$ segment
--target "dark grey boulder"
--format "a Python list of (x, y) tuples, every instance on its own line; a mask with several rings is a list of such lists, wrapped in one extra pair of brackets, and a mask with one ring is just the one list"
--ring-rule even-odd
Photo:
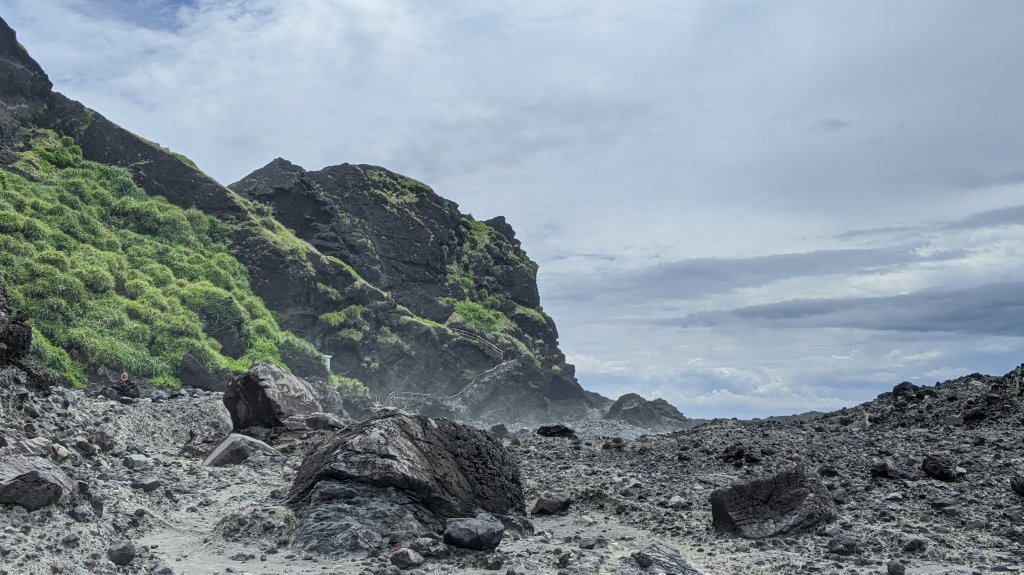
[(1010, 479), (1009, 483), (1012, 491), (1018, 495), (1024, 498), (1024, 474), (1020, 473), (1015, 473)]
[(30, 512), (58, 502), (61, 498), (74, 492), (74, 482), (60, 469), (42, 457), (29, 457), (18, 455), (11, 455), (0, 458), (0, 504), (21, 506)]
[(573, 501), (571, 493), (563, 491), (556, 491), (552, 492), (543, 492), (536, 502), (532, 510), (532, 515), (550, 515), (562, 513), (568, 510)]
[(505, 529), (502, 522), (489, 514), (481, 514), (474, 518), (453, 518), (447, 520), (444, 533), (444, 540), (447, 544), (462, 548), (483, 551), (488, 551), (497, 548), (503, 538)]
[(120, 541), (110, 546), (107, 551), (107, 557), (115, 564), (121, 566), (127, 566), (136, 558), (138, 551), (134, 544), (129, 541)]
[(958, 477), (957, 461), (951, 457), (943, 455), (931, 455), (924, 458), (921, 467), (922, 471), (929, 477), (943, 481), (955, 481)]
[(383, 414), (340, 432), (308, 455), (294, 480), (288, 499), (298, 508), (299, 522), (293, 543), (297, 548), (327, 555), (356, 555), (382, 549), (392, 542), (411, 541), (422, 533), (440, 531), (448, 518), (474, 516), (478, 510), (522, 515), (525, 510), (519, 470), (515, 460), (492, 434), (448, 420), (434, 419), (402, 412)]
[(282, 427), (285, 420), (296, 415), (306, 415), (323, 411), (310, 384), (272, 364), (261, 362), (253, 364), (248, 372), (234, 379), (225, 392), (223, 400), (232, 420), (233, 428), (239, 430), (254, 427), (271, 428)]
[(539, 427), (536, 432), (539, 435), (543, 437), (556, 438), (575, 438), (576, 436), (575, 430), (563, 424), (554, 424)]
[(293, 501), (308, 493), (318, 482), (326, 480), (349, 481), (385, 487), (395, 487), (411, 494), (437, 515), (445, 518), (469, 515), (477, 509), (498, 513), (524, 513), (525, 509), (519, 470), (513, 457), (494, 436), (486, 432), (447, 419), (434, 419), (402, 412), (384, 414), (342, 431), (308, 456), (304, 461), (293, 483), (289, 496)]
[(680, 552), (675, 549), (663, 544), (652, 544), (639, 551), (635, 552), (628, 557), (624, 558), (614, 572), (615, 575), (635, 575), (660, 573), (678, 575), (703, 575), (703, 573), (684, 558)]
[(276, 449), (259, 440), (239, 434), (231, 434), (212, 450), (202, 463), (205, 466), (214, 467), (239, 464), (247, 460), (256, 453), (262, 453), (270, 455), (281, 455)]
[(390, 563), (404, 570), (420, 566), (425, 562), (425, 559), (417, 552), (409, 548), (401, 548), (390, 556)]
[(717, 490), (711, 494), (713, 528), (718, 532), (733, 533), (746, 538), (755, 539), (805, 532), (822, 523), (833, 520), (837, 514), (833, 500), (828, 490), (818, 477), (801, 466), (771, 476)]
[(175, 373), (183, 385), (209, 391), (224, 392), (228, 387), (235, 376), (227, 369), (212, 370), (190, 353), (185, 353), (176, 369)]

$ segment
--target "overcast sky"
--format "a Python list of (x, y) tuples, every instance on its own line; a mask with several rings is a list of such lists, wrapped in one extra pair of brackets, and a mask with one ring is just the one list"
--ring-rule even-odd
[(310, 0), (139, 1), (103, 0), (0, 0), (0, 11), (61, 91), (133, 131), (187, 155), (222, 183), (231, 183), (279, 155), (312, 170), (344, 162), (377, 164), (421, 180), (480, 219), (505, 214), (540, 267), (543, 305), (558, 323), (562, 345), (584, 386), (613, 397), (629, 391), (664, 397), (692, 416), (758, 416), (855, 405), (906, 379), (925, 384), (977, 371), (1002, 374), (1024, 360), (1024, 75), (1022, 71), (1024, 3), (1016, 1), (681, 2), (677, 0), (450, 1)]

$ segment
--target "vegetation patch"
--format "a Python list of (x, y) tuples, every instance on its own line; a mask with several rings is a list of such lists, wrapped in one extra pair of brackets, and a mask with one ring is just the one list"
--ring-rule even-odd
[(365, 396), (369, 396), (369, 389), (358, 379), (333, 373), (330, 376), (330, 382), (333, 387), (348, 395)]
[[(21, 153), (14, 172), (0, 171), (0, 271), (18, 307), (28, 312), (37, 336), (33, 348), (43, 365), (59, 379), (74, 384), (84, 383), (84, 367), (102, 366), (174, 385), (174, 370), (187, 351), (211, 368), (244, 371), (255, 360), (271, 361), (286, 367), (281, 354), (290, 348), (316, 353), (312, 345), (281, 329), (261, 299), (251, 292), (247, 270), (226, 250), (225, 241), (231, 230), (227, 225), (195, 209), (182, 209), (159, 197), (151, 197), (133, 183), (129, 171), (85, 160), (75, 142), (50, 131), (34, 131), (30, 148)], [(212, 334), (226, 326), (237, 328), (246, 346), (240, 358), (226, 355)]]

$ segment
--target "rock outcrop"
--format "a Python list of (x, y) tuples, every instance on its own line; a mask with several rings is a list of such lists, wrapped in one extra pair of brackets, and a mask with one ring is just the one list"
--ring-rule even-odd
[(239, 430), (256, 427), (265, 428), (283, 427), (285, 421), (294, 416), (303, 416), (322, 411), (322, 407), (315, 397), (313, 388), (310, 384), (272, 364), (257, 361), (247, 373), (234, 379), (225, 392), (223, 401), (231, 417), (234, 429)]
[(836, 512), (831, 494), (819, 478), (802, 467), (796, 467), (768, 477), (714, 491), (711, 495), (713, 526), (717, 531), (733, 533), (746, 538), (757, 539), (804, 532), (835, 518)]
[(685, 428), (689, 420), (673, 406), (665, 400), (660, 398), (650, 401), (635, 393), (630, 393), (622, 396), (611, 405), (604, 416), (605, 419), (621, 421), (639, 427), (656, 431), (672, 431)]

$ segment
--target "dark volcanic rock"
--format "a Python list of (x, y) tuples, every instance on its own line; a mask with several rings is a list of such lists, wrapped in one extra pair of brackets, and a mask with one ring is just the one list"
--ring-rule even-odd
[(453, 422), (400, 412), (393, 412), (378, 416), (339, 433), (306, 457), (293, 483), (289, 499), (302, 508), (294, 544), (300, 548), (328, 555), (365, 552), (380, 548), (390, 541), (410, 540), (421, 533), (441, 530), (446, 519), (472, 515), (478, 510), (504, 514), (524, 514), (524, 503), (518, 465), (493, 434)]
[(11, 455), (0, 458), (0, 505), (17, 505), (31, 511), (56, 503), (64, 496), (74, 492), (74, 484), (66, 474), (47, 460), (40, 457), (27, 457), (16, 455)]
[(536, 502), (532, 510), (532, 514), (537, 515), (550, 515), (566, 512), (574, 500), (570, 493), (563, 491), (555, 491), (553, 492), (543, 492)]
[(220, 370), (215, 371), (208, 368), (190, 353), (186, 352), (176, 370), (176, 375), (183, 385), (205, 390), (222, 392), (226, 390), (235, 376), (228, 370)]
[(136, 558), (138, 551), (135, 545), (129, 541), (120, 541), (110, 546), (107, 551), (107, 555), (111, 562), (120, 566), (127, 566)]
[(940, 455), (930, 455), (923, 460), (921, 467), (925, 474), (932, 478), (944, 481), (953, 481), (958, 478), (957, 465), (956, 460), (948, 456)]
[(224, 395), (223, 401), (230, 414), (234, 429), (238, 430), (254, 427), (273, 428), (282, 426), (284, 421), (293, 415), (305, 415), (322, 411), (322, 407), (315, 398), (313, 388), (306, 382), (286, 372), (272, 364), (260, 362), (253, 365), (248, 373), (238, 377), (230, 384)]
[(219, 466), (239, 464), (247, 460), (256, 453), (263, 453), (273, 455), (279, 455), (278, 451), (261, 441), (250, 437), (238, 434), (231, 434), (215, 448), (210, 453), (204, 460), (202, 464), (206, 466)]
[(1020, 473), (1015, 473), (1010, 479), (1010, 484), (1011, 490), (1019, 496), (1024, 497), (1024, 474)]
[(558, 438), (573, 438), (577, 436), (575, 430), (563, 424), (554, 424), (539, 427), (536, 432), (539, 435), (543, 437)]
[(4, 284), (0, 281), (0, 367), (19, 362), (27, 355), (31, 346), (32, 330), (26, 321), (28, 317), (15, 315), (11, 306), (11, 301)]
[(447, 520), (444, 532), (444, 541), (451, 545), (467, 549), (485, 551), (497, 548), (503, 538), (505, 529), (503, 523), (489, 514), (481, 514), (474, 518), (453, 518)]
[(618, 575), (635, 575), (660, 573), (678, 575), (701, 575), (703, 573), (686, 560), (679, 551), (661, 543), (650, 545), (626, 558), (624, 558), (613, 574)]
[(679, 429), (684, 427), (688, 421), (676, 408), (663, 399), (657, 399), (650, 401), (635, 393), (629, 393), (622, 396), (611, 405), (604, 416), (605, 419), (620, 421), (639, 427), (658, 431)]
[(800, 466), (772, 476), (714, 491), (711, 496), (713, 520), (713, 526), (717, 531), (735, 533), (746, 538), (757, 539), (806, 531), (821, 523), (833, 520), (836, 514), (832, 498), (824, 484), (813, 474)]
[(390, 486), (407, 491), (440, 517), (446, 518), (470, 515), (477, 508), (496, 513), (524, 513), (525, 508), (519, 472), (515, 461), (496, 438), (486, 432), (448, 420), (394, 412), (376, 417), (341, 432), (306, 458), (295, 479), (289, 497), (294, 500), (309, 492), (317, 483), (325, 480), (363, 483), (385, 487)]

